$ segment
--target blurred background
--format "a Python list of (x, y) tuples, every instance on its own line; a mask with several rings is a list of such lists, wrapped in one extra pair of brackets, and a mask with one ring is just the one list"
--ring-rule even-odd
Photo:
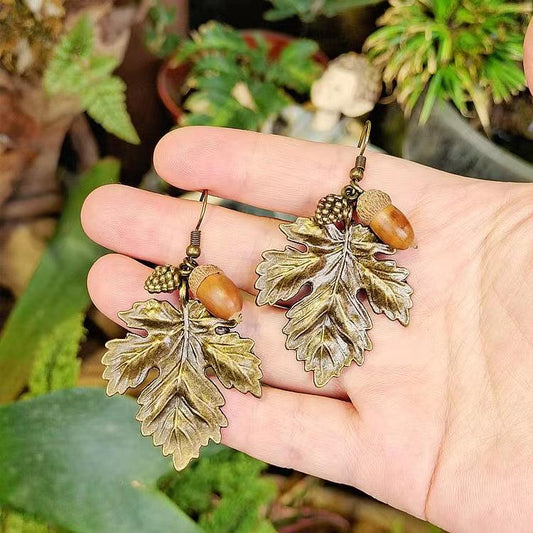
[[(78, 218), (84, 198), (99, 185), (120, 182), (176, 197), (186, 193), (167, 186), (151, 168), (152, 151), (159, 138), (174, 127), (196, 124), (232, 127), (354, 146), (364, 121), (371, 118), (373, 148), (448, 171), (489, 180), (533, 181), (533, 107), (522, 67), (523, 40), (533, 3), (496, 0), (254, 0), (139, 0), (1, 0), (0, 17), (0, 532), (28, 532), (272, 532), (428, 532), (440, 530), (378, 502), (359, 492), (292, 471), (280, 470), (222, 446), (208, 445), (198, 460), (179, 474), (139, 431), (134, 398), (105, 398), (101, 359), (106, 341), (125, 332), (90, 305), (85, 285), (88, 268), (105, 250), (87, 240)], [(225, 202), (228, 207), (254, 212), (252, 207)]]

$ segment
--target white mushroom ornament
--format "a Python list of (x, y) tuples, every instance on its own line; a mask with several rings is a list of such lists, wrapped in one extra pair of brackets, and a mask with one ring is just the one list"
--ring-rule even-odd
[(313, 129), (320, 131), (327, 131), (334, 128), (342, 115), (354, 118), (369, 112), (373, 109), (382, 92), (382, 79), (380, 70), (373, 65), (366, 56), (352, 52), (348, 52), (331, 61), (323, 74), (313, 85), (311, 91), (311, 101), (317, 109), (313, 122)]

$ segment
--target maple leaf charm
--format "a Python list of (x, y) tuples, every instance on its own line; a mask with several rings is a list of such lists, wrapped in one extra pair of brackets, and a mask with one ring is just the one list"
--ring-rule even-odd
[(263, 253), (263, 260), (256, 269), (259, 277), (256, 283), (258, 305), (274, 304), (294, 298), (306, 284), (311, 284), (311, 291), (287, 311), (288, 322), (282, 331), (287, 335), (286, 347), (296, 351), (297, 359), (305, 362), (305, 370), (314, 372), (314, 381), (317, 388), (326, 385), (331, 378), (339, 376), (343, 367), (348, 366), (354, 361), (359, 365), (363, 364), (365, 350), (370, 350), (372, 345), (367, 332), (372, 326), (372, 321), (364, 305), (357, 297), (360, 290), (365, 290), (371, 309), (377, 313), (384, 313), (390, 320), (397, 320), (404, 325), (408, 325), (412, 290), (406, 281), (408, 270), (397, 266), (393, 260), (377, 260), (376, 254), (394, 255), (395, 250), (379, 241), (372, 231), (359, 224), (352, 224), (344, 232), (331, 223), (322, 228), (313, 219), (300, 217), (292, 223), (282, 224), (280, 228), (289, 241), (306, 246), (305, 252), (289, 245), (282, 251), (269, 250)]
[(152, 299), (135, 303), (131, 309), (118, 314), (128, 327), (146, 331), (146, 336), (129, 332), (124, 339), (114, 339), (105, 344), (108, 350), (101, 361), (107, 366), (103, 375), (108, 381), (107, 394), (124, 393), (128, 388), (137, 387), (143, 382), (152, 368), (156, 368), (160, 373), (142, 392), (137, 400), (140, 406), (137, 416), (143, 436), (151, 435), (154, 444), (162, 447), (163, 455), (172, 455), (175, 468), (181, 471), (192, 458), (198, 457), (200, 448), (208, 443), (210, 439), (219, 444), (221, 437), (220, 429), (227, 426), (227, 421), (220, 408), (225, 404), (224, 397), (216, 386), (205, 374), (206, 367), (211, 367), (222, 384), (227, 388), (234, 387), (243, 393), (250, 392), (256, 396), (261, 396), (259, 359), (252, 353), (253, 341), (229, 330), (237, 325), (235, 321), (228, 321), (213, 317), (198, 300), (190, 300), (178, 309), (168, 302)]

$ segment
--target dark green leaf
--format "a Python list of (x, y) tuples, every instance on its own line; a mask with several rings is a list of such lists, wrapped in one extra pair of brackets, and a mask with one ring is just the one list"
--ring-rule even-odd
[(80, 217), (81, 206), (87, 195), (98, 186), (118, 181), (119, 165), (115, 160), (107, 159), (101, 161), (81, 178), (79, 183), (69, 194), (56, 235), (49, 244), (33, 277), (25, 292), (19, 299), (0, 336), (0, 403), (12, 400), (20, 393), (27, 382), (35, 359), (38, 354), (40, 344), (54, 326), (82, 313), (90, 303), (86, 288), (86, 277), (91, 264), (103, 253), (103, 249), (88, 239), (81, 228)]
[(357, 7), (380, 3), (380, 0), (322, 0), (317, 2), (316, 0), (269, 0), (274, 7), (264, 14), (265, 19), (274, 21), (296, 16), (300, 17), (305, 22), (310, 22), (320, 15), (331, 17), (343, 12), (343, 11)]
[(151, 444), (150, 440), (142, 437), (135, 419), (136, 405), (133, 399), (123, 397), (107, 398), (101, 389), (70, 389), (0, 407), (0, 503), (36, 516), (49, 523), (80, 533), (162, 532), (195, 533), (200, 530), (178, 507), (157, 490), (157, 480), (169, 470), (170, 464)]

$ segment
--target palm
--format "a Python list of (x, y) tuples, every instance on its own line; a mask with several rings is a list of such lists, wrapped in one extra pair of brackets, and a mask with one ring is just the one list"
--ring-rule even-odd
[[(316, 389), (292, 352), (284, 349), (284, 312), (275, 308), (256, 308), (250, 296), (240, 331), (256, 341), (256, 353), (262, 360), (265, 388), (261, 399), (226, 390), (228, 427), (223, 433), (223, 442), (269, 462), (355, 486), (391, 504), (452, 529), (498, 527), (498, 520), (524, 524), (526, 510), (525, 491), (517, 504), (516, 484), (531, 482), (532, 475), (516, 467), (525, 464), (533, 433), (533, 401), (528, 389), (533, 385), (532, 324), (525, 319), (533, 301), (533, 291), (524, 274), (532, 257), (523, 245), (531, 230), (531, 189), (527, 186), (479, 182), (450, 175), (385, 156), (371, 154), (363, 187), (389, 191), (395, 203), (410, 217), (418, 237), (419, 249), (397, 254), (398, 261), (412, 270), (409, 280), (415, 291), (411, 323), (407, 329), (378, 315), (371, 336), (375, 347), (363, 367), (350, 367), (323, 389)], [(209, 188), (213, 194), (296, 215), (310, 216), (319, 198), (344, 186), (354, 156), (352, 149), (214, 128), (189, 128), (175, 131), (165, 137), (156, 151), (156, 169), (171, 183), (189, 189)], [(188, 234), (198, 215), (198, 204), (119, 186), (107, 186), (95, 192), (86, 203), (82, 217), (87, 233), (96, 241), (121, 254), (161, 264), (178, 262), (182, 258)], [(255, 270), (263, 250), (285, 246), (277, 221), (211, 207), (204, 223), (202, 260), (219, 265), (244, 291), (254, 294)], [(117, 312), (148, 296), (142, 287), (148, 268), (124, 255), (107, 255), (94, 266), (89, 277), (89, 289), (94, 302), (106, 314), (117, 321)], [(505, 471), (506, 486), (488, 489), (490, 476), (501, 475), (502, 461), (510, 461)], [(488, 498), (502, 507), (495, 516), (485, 513)], [(503, 511), (513, 498), (513, 513)]]

